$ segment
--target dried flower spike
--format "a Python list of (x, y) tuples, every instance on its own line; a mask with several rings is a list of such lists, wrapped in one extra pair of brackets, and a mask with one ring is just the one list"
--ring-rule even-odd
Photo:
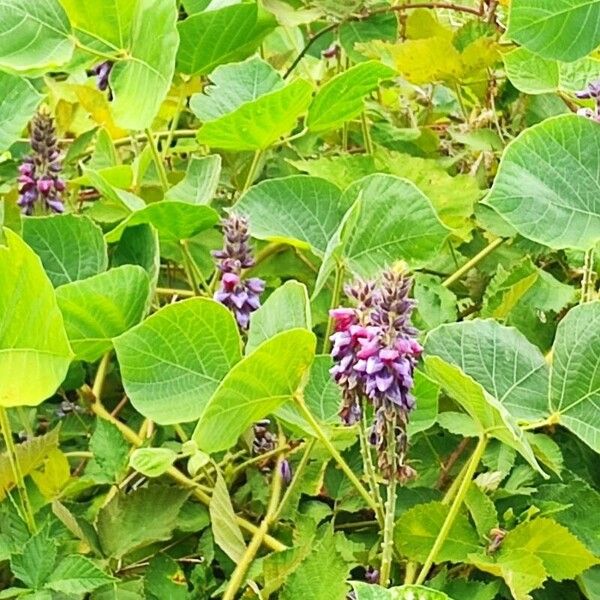
[(33, 153), (25, 158), (19, 168), (20, 175), (18, 179), (20, 186), (18, 203), (23, 214), (31, 215), (37, 212), (41, 213), (52, 212), (60, 213), (64, 212), (64, 205), (62, 199), (62, 193), (65, 188), (65, 182), (59, 177), (62, 166), (52, 117), (41, 110), (33, 119), (30, 126), (30, 141)]

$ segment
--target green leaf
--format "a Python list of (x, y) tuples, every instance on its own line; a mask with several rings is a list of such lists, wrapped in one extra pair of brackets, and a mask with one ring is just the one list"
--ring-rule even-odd
[(531, 600), (530, 591), (541, 587), (547, 576), (542, 561), (535, 555), (523, 549), (507, 551), (502, 550), (494, 556), (471, 554), (468, 561), (480, 570), (504, 579), (513, 596), (514, 600)]
[(64, 318), (67, 334), (77, 359), (92, 362), (99, 358), (112, 347), (112, 339), (122, 334), (141, 321), (144, 316), (150, 297), (150, 288), (148, 276), (142, 267), (131, 265), (124, 265), (92, 277), (64, 285), (57, 289), (56, 297)]
[[(440, 502), (432, 502), (425, 504), (420, 504), (403, 513), (396, 523), (394, 534), (395, 545), (399, 551), (410, 559), (422, 562), (426, 560), (449, 511), (449, 507), (444, 505)], [(451, 528), (447, 538), (437, 555), (436, 562), (443, 562), (447, 561), (458, 562), (464, 561), (468, 554), (477, 551), (479, 547), (479, 542), (477, 533), (470, 524), (465, 514), (459, 514)]]
[(208, 402), (195, 430), (193, 437), (200, 449), (209, 453), (227, 449), (234, 445), (239, 437), (252, 423), (265, 417), (291, 398), (298, 389), (314, 357), (316, 342), (315, 335), (305, 329), (293, 329), (283, 332), (262, 343), (259, 347), (232, 368)]
[(129, 463), (130, 467), (150, 478), (158, 477), (165, 473), (173, 464), (177, 458), (177, 453), (169, 448), (138, 448), (133, 451), (130, 457)]
[(598, 560), (594, 556), (578, 539), (563, 526), (548, 518), (536, 518), (536, 519), (522, 523), (508, 533), (503, 542), (503, 548), (507, 551), (518, 552), (524, 550), (530, 552), (540, 558), (549, 577), (559, 581), (565, 579), (572, 579), (593, 565), (598, 564)]
[(364, 98), (378, 87), (380, 81), (395, 76), (395, 70), (375, 61), (367, 61), (354, 66), (347, 70), (335, 76), (320, 88), (310, 106), (307, 119), (307, 126), (313, 133), (338, 128), (345, 122), (351, 120), (360, 114), (363, 109)]
[(414, 383), (413, 394), (416, 400), (416, 406), (411, 414), (407, 430), (410, 437), (428, 429), (435, 424), (438, 414), (438, 399), (440, 388), (420, 370), (416, 370), (414, 376)]
[(26, 218), (23, 222), (23, 237), (26, 242), (39, 256), (51, 282), (55, 287), (92, 276), (105, 271), (108, 265), (107, 250), (101, 229), (88, 218), (74, 215), (57, 215), (57, 216)]
[(377, 585), (358, 582), (350, 582), (356, 594), (356, 600), (453, 600), (443, 592), (418, 585), (408, 585), (387, 589)]
[(61, 560), (56, 567), (44, 587), (66, 594), (84, 594), (89, 593), (102, 586), (116, 580), (107, 574), (88, 558), (80, 555), (70, 555)]
[(248, 217), (252, 236), (257, 238), (272, 241), (281, 241), (303, 247), (309, 247), (319, 254), (324, 253), (331, 238), (338, 227), (349, 204), (343, 201), (341, 192), (337, 187), (323, 179), (300, 175), (295, 175), (283, 178), (266, 180), (250, 188), (234, 206), (233, 211)]
[(215, 542), (235, 563), (239, 562), (246, 549), (243, 536), (239, 527), (236, 521), (236, 516), (231, 501), (227, 486), (221, 472), (217, 470), (216, 482), (209, 507), (210, 519)]
[(121, 369), (124, 387), (134, 406), (140, 413), (160, 424), (169, 424), (191, 421), (199, 417), (223, 378), (240, 359), (240, 338), (234, 318), (226, 308), (213, 300), (196, 298), (167, 306), (158, 311), (140, 324), (113, 341)]
[(4, 0), (0, 5), (0, 22), (2, 26), (0, 33), (0, 68), (8, 70), (25, 71), (40, 69), (51, 69), (62, 65), (70, 60), (74, 47), (69, 20), (58, 0)]
[(558, 326), (552, 356), (552, 368), (550, 380), (550, 409), (557, 416), (560, 423), (580, 438), (596, 452), (600, 452), (600, 368), (600, 334), (597, 326), (600, 322), (600, 301), (577, 306), (571, 310)]
[[(430, 202), (411, 182), (391, 175), (376, 174), (362, 179), (346, 190), (344, 196), (353, 200), (362, 196), (365, 200), (362, 205), (358, 221), (352, 233), (344, 253), (351, 270), (362, 277), (370, 277), (382, 268), (403, 259), (413, 268), (420, 266), (438, 253), (448, 234), (448, 230), (440, 222)], [(381, 215), (387, 215), (383, 221)]]
[(144, 575), (144, 589), (149, 598), (169, 598), (169, 600), (187, 600), (189, 596), (187, 589), (186, 579), (184, 574), (178, 563), (171, 557), (163, 553), (159, 553), (152, 557)]
[(356, 181), (368, 175), (375, 173), (378, 170), (373, 155), (351, 154), (330, 157), (324, 156), (309, 160), (295, 160), (287, 159), (287, 161), (297, 169), (313, 177), (318, 177), (329, 181), (338, 187), (343, 190)]
[(232, 112), (205, 123), (198, 132), (198, 141), (209, 146), (234, 151), (253, 151), (266, 149), (293, 129), (298, 119), (307, 109), (311, 99), (312, 87), (306, 80), (298, 79), (282, 88), (263, 95), (253, 101), (245, 103)]
[(415, 283), (413, 293), (414, 297), (417, 302), (417, 306), (418, 314), (415, 318), (415, 324), (424, 323), (426, 329), (431, 329), (447, 322), (452, 322), (456, 320), (457, 312), (457, 298), (455, 294), (446, 287), (443, 286), (440, 278), (434, 276), (421, 273), (416, 273), (414, 276)]
[(544, 58), (551, 58), (568, 61), (572, 61), (587, 55), (600, 44), (600, 0), (554, 0), (550, 1), (538, 0), (514, 0), (511, 4), (507, 34), (508, 37)]
[(471, 483), (465, 497), (465, 504), (468, 509), (481, 540), (485, 541), (489, 539), (491, 530), (497, 527), (499, 522), (497, 513), (493, 502), (475, 483)]
[(0, 151), (5, 151), (19, 139), (23, 130), (35, 112), (41, 100), (42, 96), (27, 79), (7, 73), (0, 72)]
[(203, 121), (213, 120), (232, 112), (245, 103), (253, 101), (263, 95), (284, 87), (284, 81), (280, 74), (268, 63), (258, 56), (254, 56), (240, 63), (226, 64), (219, 67), (210, 75), (211, 84), (206, 86), (201, 93), (192, 95), (190, 102), (190, 108), (199, 119)]
[(217, 65), (241, 60), (253, 53), (260, 45), (265, 36), (278, 25), (271, 15), (261, 12), (256, 3), (245, 3), (197, 13), (192, 15), (178, 24), (181, 42), (177, 57), (178, 70), (190, 75), (204, 75), (211, 72)]
[(344, 559), (336, 547), (335, 538), (332, 530), (328, 529), (323, 537), (313, 545), (311, 553), (306, 557), (295, 571), (288, 577), (280, 595), (281, 600), (296, 600), (300, 597), (304, 600), (345, 600), (347, 588), (345, 580), (350, 570), (350, 566)]
[(116, 426), (105, 420), (97, 418), (95, 430), (90, 440), (90, 449), (94, 456), (95, 465), (101, 475), (109, 481), (115, 483), (119, 482), (126, 472), (130, 449), (128, 444), (122, 434)]
[(107, 557), (120, 558), (133, 550), (155, 542), (169, 539), (176, 524), (178, 513), (188, 495), (188, 491), (171, 487), (156, 485), (137, 489), (127, 494), (121, 491), (117, 492), (98, 514), (96, 525), (102, 549)]
[(247, 342), (245, 348), (245, 354), (249, 354), (263, 342), (281, 332), (296, 328), (311, 329), (311, 314), (308, 293), (305, 285), (291, 279), (274, 291), (260, 308), (255, 312), (251, 316)]
[(441, 359), (437, 356), (426, 356), (425, 361), (427, 375), (442, 387), (469, 415), (477, 423), (480, 433), (484, 432), (517, 450), (531, 465), (535, 469), (545, 476), (541, 470), (536, 460), (532, 449), (526, 438), (505, 406), (492, 396), (478, 383), (458, 367)]
[(361, 45), (373, 40), (396, 41), (398, 36), (398, 20), (395, 14), (386, 11), (384, 14), (374, 14), (368, 19), (356, 21), (350, 21), (342, 23), (339, 29), (339, 37), (340, 43), (352, 61), (359, 62), (366, 59), (361, 52), (362, 47)]
[(428, 334), (425, 346), (427, 356), (439, 356), (445, 361), (457, 366), (466, 374), (482, 385), (485, 390), (508, 410), (516, 419), (533, 420), (543, 418), (547, 413), (547, 394), (548, 366), (539, 349), (531, 344), (516, 329), (503, 326), (491, 319), (484, 320), (476, 319), (441, 326)]
[(0, 246), (0, 406), (35, 406), (53, 394), (64, 379), (73, 356), (64, 327), (63, 319), (57, 304), (54, 291), (38, 257), (17, 235), (8, 229), (3, 229), (7, 246)]
[(138, 0), (133, 16), (130, 41), (127, 48), (127, 58), (116, 62), (110, 74), (110, 83), (113, 94), (112, 109), (116, 123), (126, 129), (138, 130), (150, 127), (171, 86), (174, 70), (179, 37), (176, 27), (177, 13), (174, 3), (170, 0)]
[(151, 224), (158, 231), (160, 235), (173, 241), (186, 240), (209, 228), (213, 227), (218, 221), (218, 215), (215, 210), (207, 206), (191, 204), (187, 202), (173, 201), (159, 201), (151, 204), (133, 213), (129, 216), (116, 227), (106, 234), (106, 241), (115, 242), (119, 240), (127, 228), (141, 224)]
[(53, 573), (57, 554), (57, 549), (55, 541), (49, 535), (48, 530), (44, 528), (30, 538), (24, 545), (21, 552), (16, 554), (11, 554), (10, 564), (13, 575), (34, 590), (40, 589)]
[(489, 195), (483, 203), (491, 207), (523, 236), (554, 249), (571, 248), (586, 250), (600, 241), (600, 187), (595, 174), (599, 168), (596, 149), (598, 145), (600, 125), (576, 115), (562, 115), (548, 120), (525, 131), (509, 144), (503, 155), (499, 170)]
[(216, 192), (221, 172), (221, 157), (218, 155), (210, 155), (205, 157), (192, 157), (189, 161), (184, 179), (167, 191), (165, 199), (173, 201), (187, 202), (191, 204), (201, 205), (210, 203)]
[(160, 252), (158, 235), (155, 229), (150, 225), (146, 224), (142, 224), (125, 229), (112, 255), (112, 266), (115, 267), (128, 264), (141, 266), (147, 273), (153, 290), (157, 282), (160, 269)]

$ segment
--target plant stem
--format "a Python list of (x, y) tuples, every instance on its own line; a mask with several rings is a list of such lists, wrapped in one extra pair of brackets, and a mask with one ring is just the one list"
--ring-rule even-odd
[(584, 258), (583, 275), (581, 285), (581, 293), (580, 304), (590, 301), (593, 297), (594, 291), (594, 248), (590, 248), (585, 253)]
[(379, 508), (378, 504), (365, 488), (335, 447), (333, 445), (306, 405), (301, 394), (297, 394), (295, 397), (296, 404), (302, 414), (311, 426), (317, 437), (325, 447), (344, 473), (367, 504), (376, 514)]
[(196, 278), (196, 272), (194, 266), (193, 257), (192, 257), (186, 240), (182, 240), (180, 244), (182, 249), (184, 269), (186, 273), (188, 281), (192, 289), (195, 296), (200, 295), (199, 288), (198, 280)]
[[(336, 265), (334, 285), (330, 308), (334, 309), (339, 305), (343, 284), (344, 272), (344, 268), (342, 264), (338, 262)], [(330, 347), (330, 337), (333, 331), (333, 325), (334, 321), (331, 315), (329, 315), (325, 336), (323, 341), (322, 352), (324, 354), (328, 354)]]
[(257, 172), (258, 167), (262, 154), (262, 150), (256, 150), (255, 152), (247, 174), (246, 180), (242, 189), (240, 195), (247, 191), (251, 186), (258, 173)]
[(431, 568), (435, 561), (440, 550), (445, 542), (455, 520), (458, 515), (473, 477), (476, 471), (488, 441), (489, 440), (485, 434), (480, 437), (472, 455), (469, 461), (456, 495), (450, 507), (450, 509), (434, 543), (416, 581), (417, 585), (423, 584)]
[(405, 570), (404, 585), (413, 585), (416, 575), (417, 568), (418, 564), (412, 561), (407, 562)]
[(192, 297), (196, 295), (193, 291), (184, 289), (166, 288), (156, 288), (156, 293), (162, 295), (171, 295), (169, 296), (178, 295), (188, 297)]
[[(271, 496), (266, 513), (261, 523), (237, 565), (225, 590), (222, 600), (234, 600), (237, 592), (243, 583), (245, 575), (261, 545), (270, 525), (275, 522), (282, 488), (281, 463), (284, 455), (280, 454), (273, 470), (273, 476)], [(279, 436), (281, 440), (284, 436)]]
[(299, 463), (295, 470), (293, 478), (291, 482), (288, 486), (273, 517), (274, 522), (279, 519), (288, 501), (296, 487), (305, 468), (308, 463), (310, 456), (316, 442), (316, 438), (312, 438), (306, 445), (305, 450)]
[(178, 100), (176, 108), (174, 113), (162, 151), (162, 160), (166, 159), (168, 151), (173, 140), (174, 133), (176, 129), (179, 120), (185, 100), (186, 96), (184, 91), (181, 91)]
[(375, 499), (378, 505), (378, 509), (376, 515), (380, 528), (384, 526), (385, 517), (384, 516), (383, 501), (376, 478), (376, 475), (369, 443), (366, 434), (366, 412), (363, 405), (361, 419), (359, 423), (359, 430), (360, 446), (363, 463), (369, 486), (372, 495)]
[(395, 428), (390, 425), (388, 433), (387, 450), (391, 475), (388, 482), (387, 493), (386, 511), (383, 535), (382, 552), (380, 575), (380, 584), (384, 587), (388, 587), (390, 582), (390, 577), (393, 553), (393, 539), (395, 515), (397, 478), (396, 475), (397, 468), (396, 441)]
[[(138, 447), (142, 446), (144, 441), (131, 429), (126, 425), (111, 415), (102, 404), (99, 396), (92, 394), (92, 390), (84, 387), (81, 391), (86, 397), (90, 398), (91, 402), (90, 408), (97, 416), (110, 422), (118, 428), (124, 436), (133, 446)], [(179, 471), (176, 467), (172, 467), (165, 473), (182, 485), (192, 490), (192, 494), (206, 506), (210, 505), (211, 497), (192, 480)], [(264, 544), (272, 550), (277, 551), (282, 551), (288, 548), (276, 539), (267, 534), (264, 537)], [(236, 515), (235, 522), (242, 528), (254, 535), (258, 529), (254, 524), (241, 517)], [(94, 383), (94, 390), (97, 386)]]
[(361, 120), (363, 136), (363, 140), (366, 153), (369, 155), (373, 155), (373, 146), (368, 123), (365, 110), (361, 114)]
[(154, 162), (156, 166), (163, 191), (165, 192), (169, 189), (169, 185), (166, 170), (162, 159), (158, 151), (154, 138), (150, 129), (145, 130), (147, 136), (148, 142), (153, 158)]
[(489, 244), (475, 256), (466, 263), (454, 273), (442, 282), (443, 287), (449, 287), (490, 254), (505, 241), (503, 238), (497, 238)]
[(119, 60), (120, 57), (103, 52), (87, 46), (80, 42), (77, 38), (73, 37), (74, 45), (75, 43), (76, 48), (99, 58), (113, 62)]
[(22, 508), (23, 517), (31, 534), (36, 532), (36, 525), (33, 511), (24, 481), (24, 477), (22, 472), (13, 439), (10, 422), (6, 408), (0, 405), (0, 428), (5, 441), (7, 454), (19, 496)]

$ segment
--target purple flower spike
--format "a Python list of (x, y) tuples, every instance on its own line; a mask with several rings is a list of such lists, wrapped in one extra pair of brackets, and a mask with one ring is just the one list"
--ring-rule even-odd
[(213, 252), (213, 257), (217, 259), (217, 266), (222, 273), (220, 286), (214, 296), (215, 300), (226, 306), (234, 315), (240, 329), (244, 330), (248, 329), (251, 313), (260, 308), (260, 297), (265, 287), (264, 281), (258, 278), (243, 279), (242, 270), (252, 267), (255, 263), (249, 242), (248, 221), (243, 217), (233, 215), (223, 221), (223, 229), (225, 237), (224, 249)]
[(33, 118), (30, 128), (30, 141), (33, 152), (30, 156), (25, 157), (19, 168), (19, 198), (18, 203), (23, 214), (31, 215), (37, 212), (42, 214), (49, 212), (61, 213), (65, 211), (61, 193), (65, 190), (65, 183), (59, 176), (62, 168), (53, 119), (44, 112), (40, 112)]

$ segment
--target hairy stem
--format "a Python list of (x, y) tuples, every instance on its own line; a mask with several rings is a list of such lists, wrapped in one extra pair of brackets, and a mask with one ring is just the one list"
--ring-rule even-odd
[(363, 407), (359, 428), (360, 446), (363, 463), (369, 486), (372, 495), (375, 499), (378, 505), (378, 510), (376, 514), (380, 527), (384, 526), (385, 517), (384, 516), (383, 501), (376, 478), (375, 468), (373, 463), (370, 445), (367, 438), (366, 412)]
[(295, 397), (296, 404), (303, 416), (311, 426), (317, 437), (325, 447), (344, 473), (367, 504), (377, 515), (378, 507), (377, 503), (360, 481), (338, 451), (333, 445), (321, 427), (307, 407), (301, 394), (297, 394)]
[(361, 122), (363, 135), (363, 139), (365, 150), (368, 155), (373, 155), (373, 145), (370, 133), (369, 126), (367, 119), (366, 113), (364, 110), (361, 114)]
[[(338, 262), (335, 271), (335, 277), (330, 308), (335, 309), (339, 304), (343, 286), (344, 272), (344, 268), (342, 264)], [(333, 325), (334, 321), (331, 315), (329, 315), (324, 340), (323, 338), (322, 354), (328, 354), (330, 347), (330, 337), (333, 331)]]
[(462, 478), (460, 485), (450, 507), (450, 509), (417, 579), (415, 584), (419, 585), (423, 583), (436, 559), (439, 552), (445, 542), (455, 520), (458, 515), (474, 475), (476, 471), (488, 441), (487, 435), (482, 435), (479, 439)]
[(464, 275), (478, 264), (478, 263), (489, 255), (505, 241), (503, 238), (497, 238), (489, 244), (475, 256), (466, 263), (454, 273), (442, 282), (443, 287), (448, 287), (460, 279)]
[(257, 172), (258, 166), (262, 157), (263, 152), (260, 150), (256, 150), (255, 152), (247, 174), (246, 180), (240, 194), (242, 194), (250, 188), (256, 177), (258, 173)]
[(584, 258), (583, 275), (581, 285), (581, 294), (580, 303), (584, 303), (592, 300), (594, 293), (594, 247), (585, 252)]
[(389, 427), (387, 449), (391, 475), (388, 482), (387, 493), (386, 511), (383, 535), (382, 552), (380, 575), (380, 584), (384, 587), (389, 587), (393, 553), (393, 539), (395, 515), (397, 480), (396, 474), (397, 468), (396, 443), (395, 427)]
[(169, 185), (166, 170), (162, 159), (158, 151), (157, 145), (153, 135), (150, 129), (145, 130), (147, 136), (148, 144), (150, 148), (154, 163), (157, 169), (162, 188), (165, 193), (169, 189)]

